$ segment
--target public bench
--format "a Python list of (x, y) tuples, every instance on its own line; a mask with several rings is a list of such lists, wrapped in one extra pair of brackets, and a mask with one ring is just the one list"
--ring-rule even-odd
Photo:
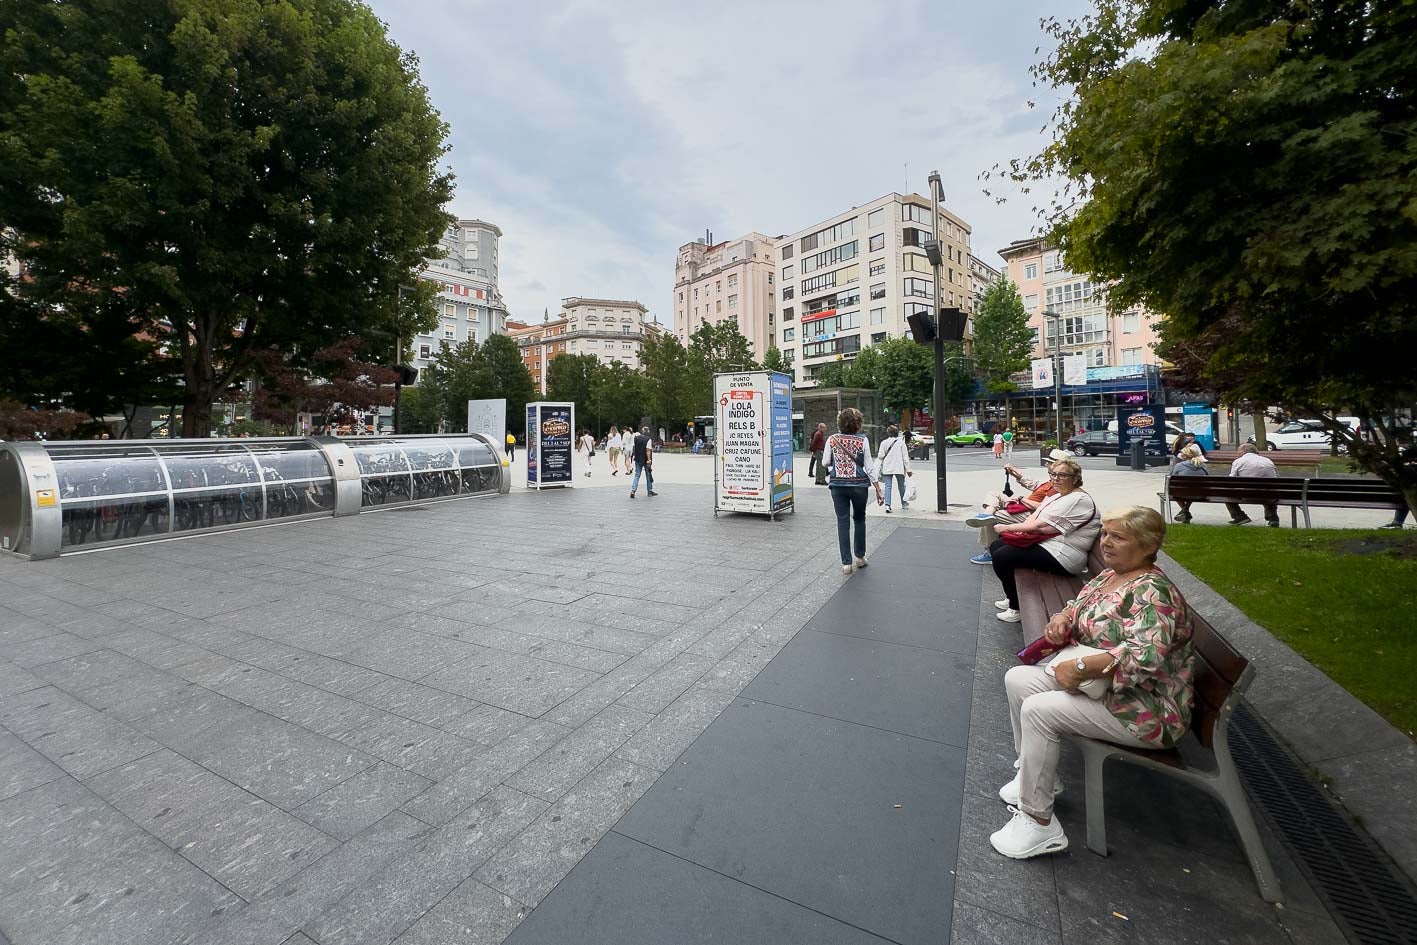
[[(1317, 476), (1324, 459), (1331, 458), (1327, 451), (1313, 450), (1279, 450), (1262, 453), (1278, 467), (1311, 468)], [(1211, 464), (1231, 464), (1241, 455), (1238, 450), (1216, 449), (1205, 453), (1207, 462)]]
[[(1190, 784), (1215, 797), (1230, 815), (1264, 901), (1277, 903), (1282, 898), (1280, 885), (1255, 823), (1229, 749), (1228, 728), (1233, 709), (1253, 679), (1254, 667), (1207, 622), (1193, 611), (1194, 695), (1190, 729), (1177, 749), (1153, 750), (1133, 749), (1094, 739), (1074, 738), (1085, 759), (1086, 846), (1097, 855), (1107, 856), (1104, 773), (1106, 761), (1116, 760), (1144, 767)], [(1048, 620), (1079, 592), (1085, 581), (1105, 569), (1097, 546), (1093, 545), (1084, 577), (1056, 575), (1021, 569), (1016, 573), (1024, 644), (1040, 638)]]
[(1291, 527), (1297, 527), (1297, 515), (1302, 511), (1306, 528), (1311, 527), (1310, 509), (1317, 507), (1399, 510), (1406, 507), (1403, 495), (1384, 482), (1369, 479), (1276, 477), (1272, 478), (1167, 475), (1160, 495), (1163, 515), (1171, 521), (1171, 503), (1177, 501), (1235, 503), (1242, 505), (1272, 504), (1286, 506), (1291, 509)]

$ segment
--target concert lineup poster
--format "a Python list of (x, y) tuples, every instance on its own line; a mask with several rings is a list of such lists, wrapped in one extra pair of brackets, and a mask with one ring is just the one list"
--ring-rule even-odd
[(573, 483), (573, 407), (568, 404), (541, 404), (538, 434), (540, 453), (539, 460), (540, 476), (540, 485), (560, 485)]
[(793, 507), (791, 416), (791, 383), (787, 375), (759, 371), (717, 374), (714, 378), (715, 419), (718, 442), (715, 483), (715, 511), (744, 512), (770, 515)]

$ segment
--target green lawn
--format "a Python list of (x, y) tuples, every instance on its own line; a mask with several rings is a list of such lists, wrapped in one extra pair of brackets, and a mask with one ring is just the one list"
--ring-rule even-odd
[(1164, 550), (1260, 624), (1410, 736), (1417, 731), (1417, 546), (1417, 533), (1364, 530), (1294, 530), (1195, 525), (1169, 528)]

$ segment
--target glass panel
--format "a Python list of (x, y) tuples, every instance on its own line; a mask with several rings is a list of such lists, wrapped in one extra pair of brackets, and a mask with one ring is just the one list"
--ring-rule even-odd
[(367, 476), (362, 480), (362, 505), (366, 507), (406, 501), (410, 500), (410, 482), (407, 473), (403, 474)]
[(425, 442), (404, 442), (400, 444), (404, 451), (413, 470), (449, 469), (455, 465), (452, 448), (446, 443), (439, 441)]
[(498, 471), (495, 467), (481, 466), (480, 467), (464, 468), (461, 474), (463, 494), (473, 494), (491, 491), (496, 488)]
[(459, 476), (457, 470), (434, 470), (413, 473), (414, 498), (419, 500), (454, 496), (458, 494)]
[(363, 445), (353, 447), (362, 476), (385, 475), (408, 470), (408, 464), (401, 450), (391, 444)]
[(63, 503), (61, 549), (137, 537), (162, 535), (169, 531), (169, 511), (167, 498), (165, 494), (118, 502), (106, 501), (101, 498), (79, 499)]
[(158, 448), (172, 480), (174, 489), (203, 488), (257, 483), (259, 479), (255, 464), (242, 445), (210, 448)]
[(483, 442), (476, 440), (470, 440), (458, 444), (458, 463), (461, 467), (494, 466), (498, 465), (498, 461), (489, 447)]
[(160, 465), (150, 452), (144, 450), (141, 454), (125, 451), (115, 455), (96, 455), (91, 452), (67, 455), (56, 452), (52, 454), (56, 469), (62, 503), (74, 498), (91, 496), (160, 493), (167, 491)]
[(297, 482), (283, 481), (267, 482), (267, 518), (271, 519), (334, 511), (335, 487), (333, 481), (327, 478), (323, 480)]
[(287, 449), (254, 447), (253, 451), (267, 482), (285, 480), (290, 481), (316, 479), (332, 480), (328, 465), (320, 451), (308, 448)]
[(174, 498), (175, 524), (174, 531), (185, 531), (261, 521), (261, 492), (259, 486), (212, 490), (201, 490), (177, 493)]

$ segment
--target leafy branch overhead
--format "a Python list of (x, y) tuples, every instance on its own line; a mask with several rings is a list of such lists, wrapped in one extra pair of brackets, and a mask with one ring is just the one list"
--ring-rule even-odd
[[(1035, 184), (1061, 179), (1066, 185), (1045, 213), (1048, 239), (1064, 251), (1070, 268), (1112, 283), (1108, 296), (1115, 310), (1142, 304), (1165, 316), (1164, 349), (1202, 355), (1193, 373), (1224, 398), (1284, 406), (1293, 412), (1321, 418), (1358, 463), (1399, 488), (1417, 505), (1417, 449), (1396, 418), (1417, 401), (1417, 376), (1409, 363), (1417, 344), (1417, 41), (1417, 4), (1291, 4), (1099, 0), (1092, 15), (1073, 22), (1047, 21), (1058, 48), (1036, 68), (1037, 79), (1069, 94), (1050, 120), (1050, 144), (1038, 155), (1012, 164), (1015, 179)], [(1363, 418), (1372, 435), (1360, 439), (1335, 419), (1350, 412)]]

